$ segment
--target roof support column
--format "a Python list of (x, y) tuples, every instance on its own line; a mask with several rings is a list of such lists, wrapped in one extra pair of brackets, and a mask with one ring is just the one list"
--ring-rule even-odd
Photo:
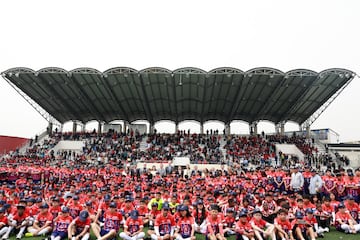
[(102, 123), (100, 120), (98, 123), (98, 134), (101, 134), (102, 132)]
[(285, 135), (285, 123), (283, 120), (280, 124), (280, 135), (283, 136)]
[(200, 125), (200, 134), (203, 135), (204, 133), (204, 123), (201, 122)]
[(230, 125), (230, 123), (225, 123), (225, 134), (226, 136), (230, 135), (231, 130)]
[(51, 135), (53, 131), (53, 123), (51, 122), (50, 121), (48, 125), (47, 132), (50, 136)]
[(129, 127), (128, 128), (129, 123), (128, 122), (124, 120), (123, 123), (123, 128), (122, 132), (126, 134), (127, 134), (127, 131)]
[(279, 124), (275, 124), (275, 134), (279, 135), (280, 133), (280, 125)]
[(83, 123), (81, 125), (81, 132), (85, 132), (85, 129), (86, 125), (87, 124)]
[(177, 122), (175, 122), (175, 135), (179, 130), (179, 123)]
[(311, 125), (309, 120), (308, 120), (304, 122), (302, 126), (301, 124), (301, 128), (300, 126), (302, 133), (305, 129), (305, 135), (307, 139), (310, 139), (311, 137), (311, 130), (310, 125)]
[(309, 139), (311, 138), (311, 133), (310, 124), (307, 124), (306, 127), (306, 138)]
[(73, 125), (72, 132), (73, 134), (76, 133), (77, 129), (77, 122), (75, 121), (73, 121)]
[(258, 129), (257, 127), (258, 121), (256, 121), (252, 122), (249, 126), (250, 130), (250, 135), (251, 135), (253, 136), (258, 134)]
[(149, 132), (150, 134), (154, 134), (155, 130), (154, 123), (152, 122), (150, 122), (149, 128)]

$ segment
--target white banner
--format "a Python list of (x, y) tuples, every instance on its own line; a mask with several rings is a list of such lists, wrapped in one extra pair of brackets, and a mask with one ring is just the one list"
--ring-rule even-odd
[(187, 157), (175, 157), (173, 161), (173, 165), (176, 166), (188, 166), (186, 165), (190, 164), (190, 159)]

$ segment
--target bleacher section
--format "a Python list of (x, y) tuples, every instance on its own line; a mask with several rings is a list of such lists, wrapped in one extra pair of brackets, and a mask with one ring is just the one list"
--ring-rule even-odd
[[(171, 163), (176, 157), (185, 157), (189, 159), (191, 167), (199, 166), (200, 168), (217, 169), (224, 165), (241, 168), (243, 167), (254, 168), (258, 166), (273, 165), (280, 163), (275, 161), (281, 157), (276, 155), (280, 152), (286, 155), (294, 155), (298, 158), (288, 164), (302, 163), (307, 156), (315, 148), (302, 138), (298, 138), (294, 137), (285, 139), (278, 136), (244, 136), (234, 135), (226, 136), (218, 134), (191, 134), (184, 131), (180, 131), (175, 134), (152, 134), (145, 136), (135, 132), (127, 134), (111, 131), (106, 133), (98, 134), (94, 132), (77, 133), (73, 134), (71, 132), (61, 133), (55, 133), (45, 139), (34, 144), (26, 152), (23, 156), (36, 161), (47, 156), (55, 165), (58, 160), (64, 160), (63, 164), (68, 164), (74, 162), (79, 164), (83, 161), (96, 165), (103, 163), (124, 164), (124, 161), (132, 165), (148, 163), (150, 166), (154, 165)], [(287, 144), (283, 142), (290, 142), (293, 144)], [(305, 150), (306, 154), (300, 151)]]

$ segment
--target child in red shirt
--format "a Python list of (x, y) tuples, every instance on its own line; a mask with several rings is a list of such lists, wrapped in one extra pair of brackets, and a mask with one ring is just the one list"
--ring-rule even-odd
[(274, 221), (276, 235), (278, 236), (282, 239), (290, 239), (290, 236), (292, 236), (292, 227), (290, 222), (287, 216), (288, 216), (288, 214), (286, 210), (282, 209), (278, 211), (277, 217)]

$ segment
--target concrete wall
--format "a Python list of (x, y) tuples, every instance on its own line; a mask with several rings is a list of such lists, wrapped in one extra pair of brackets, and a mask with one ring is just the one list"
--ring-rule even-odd
[(304, 160), (304, 154), (297, 148), (295, 144), (277, 144), (275, 145), (276, 149), (276, 153), (278, 153), (280, 151), (284, 153), (285, 154), (290, 155), (294, 155), (298, 156), (299, 160)]
[[(221, 165), (219, 164), (190, 164), (190, 169), (194, 169), (195, 166), (197, 166), (198, 170), (203, 170), (207, 168), (208, 170), (215, 169), (221, 169)], [(144, 164), (146, 164), (146, 167), (149, 169), (151, 169), (154, 165), (156, 169), (159, 169), (161, 164), (159, 163), (137, 163), (137, 168), (143, 168)], [(164, 168), (169, 165), (166, 163), (163, 164)], [(224, 169), (227, 169), (227, 166), (225, 166)]]
[(337, 151), (342, 157), (343, 155), (349, 158), (350, 162), (349, 167), (354, 168), (354, 169), (360, 167), (360, 152), (358, 151), (354, 151), (348, 150), (350, 151)]
[(53, 150), (55, 154), (59, 151), (68, 150), (74, 151), (77, 153), (78, 153), (82, 152), (83, 148), (85, 145), (86, 144), (82, 141), (76, 141), (62, 140), (51, 150)]

